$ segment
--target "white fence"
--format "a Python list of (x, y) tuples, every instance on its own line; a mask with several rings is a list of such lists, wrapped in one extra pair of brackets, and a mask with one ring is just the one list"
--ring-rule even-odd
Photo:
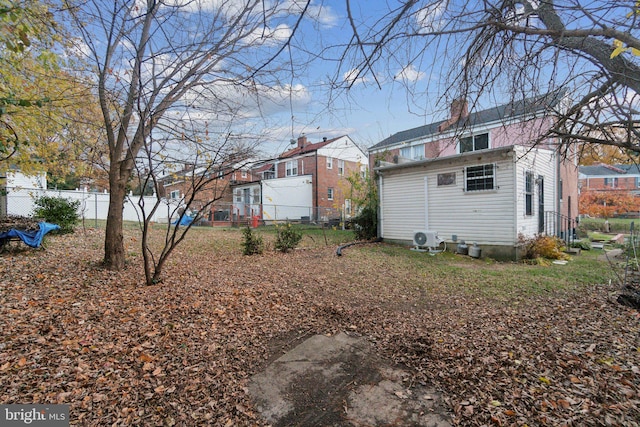
[[(77, 212), (85, 220), (106, 220), (109, 206), (109, 193), (90, 192), (79, 190), (74, 191), (66, 190), (46, 190), (37, 188), (7, 187), (6, 194), (0, 196), (0, 215), (32, 216), (35, 206), (34, 201), (38, 198), (44, 196), (62, 198), (73, 201), (81, 201)], [(130, 195), (125, 200), (123, 215), (124, 221), (142, 221), (142, 211), (138, 204), (141, 197)], [(161, 205), (150, 220), (156, 222), (162, 222), (166, 223), (176, 210), (176, 202), (162, 200)], [(158, 199), (154, 196), (143, 197), (143, 201), (147, 215)]]

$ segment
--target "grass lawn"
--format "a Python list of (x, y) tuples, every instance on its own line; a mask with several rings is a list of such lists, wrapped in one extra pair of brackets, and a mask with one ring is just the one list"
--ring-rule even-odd
[[(381, 242), (347, 247), (340, 258), (334, 253), (338, 245), (353, 240), (350, 231), (304, 229), (300, 248), (287, 254), (273, 252), (274, 228), (258, 228), (268, 247), (263, 255), (242, 256), (242, 229), (196, 228), (177, 249), (166, 267), (164, 283), (144, 287), (138, 234), (133, 226), (124, 230), (129, 265), (122, 273), (101, 269), (103, 229), (88, 229), (71, 235), (47, 237), (47, 250), (31, 250), (2, 254), (0, 263), (0, 403), (69, 403), (72, 425), (190, 425), (241, 426), (266, 425), (249, 399), (246, 388), (249, 378), (305, 337), (315, 334), (333, 334), (347, 330), (370, 339), (379, 354), (412, 370), (411, 383), (430, 383), (443, 393), (451, 418), (456, 425), (633, 425), (640, 417), (640, 328), (637, 312), (616, 304), (615, 275), (600, 251), (584, 251), (565, 265), (543, 266), (496, 262), (448, 253), (432, 255)], [(154, 225), (153, 238), (156, 245), (163, 239), (162, 230)]]

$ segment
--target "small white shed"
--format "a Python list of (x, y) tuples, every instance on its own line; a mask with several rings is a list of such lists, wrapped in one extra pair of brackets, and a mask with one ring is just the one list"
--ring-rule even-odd
[(552, 150), (514, 146), (510, 146), (443, 157), (397, 164), (384, 164), (376, 168), (378, 176), (380, 202), (379, 225), (379, 236), (385, 240), (413, 245), (413, 236), (418, 231), (436, 231), (439, 237), (445, 241), (450, 249), (462, 240), (468, 245), (475, 243), (481, 247), (482, 255), (502, 259), (517, 259), (519, 235), (531, 237), (546, 230), (549, 212), (559, 212), (558, 175), (558, 159)]

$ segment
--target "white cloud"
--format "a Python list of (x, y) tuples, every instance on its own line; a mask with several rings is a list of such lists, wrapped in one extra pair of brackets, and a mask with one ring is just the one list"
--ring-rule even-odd
[(307, 10), (308, 16), (313, 19), (318, 21), (321, 24), (326, 27), (334, 27), (338, 21), (338, 17), (333, 11), (330, 7), (322, 4), (318, 5), (311, 4)]
[(369, 80), (365, 77), (360, 75), (360, 70), (355, 68), (346, 72), (343, 76), (343, 80), (350, 86), (354, 86), (358, 84), (362, 84), (367, 82)]
[(267, 28), (257, 28), (249, 34), (243, 37), (243, 42), (248, 45), (276, 45), (284, 42), (292, 36), (292, 30), (288, 25), (280, 24), (275, 29)]
[(198, 92), (192, 92), (183, 98), (183, 102), (195, 110), (202, 111), (209, 114), (223, 114), (245, 119), (257, 117), (268, 117), (280, 113), (303, 108), (311, 102), (311, 95), (306, 86), (299, 84), (293, 85), (278, 85), (274, 86), (258, 85), (248, 87), (230, 82), (212, 82)]
[(446, 23), (443, 17), (444, 13), (446, 10), (447, 6), (446, 2), (442, 0), (438, 0), (425, 6), (416, 12), (415, 17), (417, 25), (420, 28), (419, 33), (425, 33), (440, 31), (444, 27)]
[(426, 75), (426, 73), (420, 71), (415, 69), (412, 64), (410, 64), (401, 70), (395, 75), (394, 79), (401, 79), (405, 81), (412, 82), (416, 82), (422, 80)]

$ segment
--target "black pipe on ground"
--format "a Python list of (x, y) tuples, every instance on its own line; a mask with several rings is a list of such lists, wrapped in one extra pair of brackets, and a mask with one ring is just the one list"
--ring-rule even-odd
[(382, 241), (381, 237), (376, 239), (367, 241), (361, 241), (353, 242), (343, 245), (339, 246), (336, 251), (336, 255), (338, 256), (342, 256), (342, 250), (346, 248), (357, 244), (376, 243), (380, 242)]

